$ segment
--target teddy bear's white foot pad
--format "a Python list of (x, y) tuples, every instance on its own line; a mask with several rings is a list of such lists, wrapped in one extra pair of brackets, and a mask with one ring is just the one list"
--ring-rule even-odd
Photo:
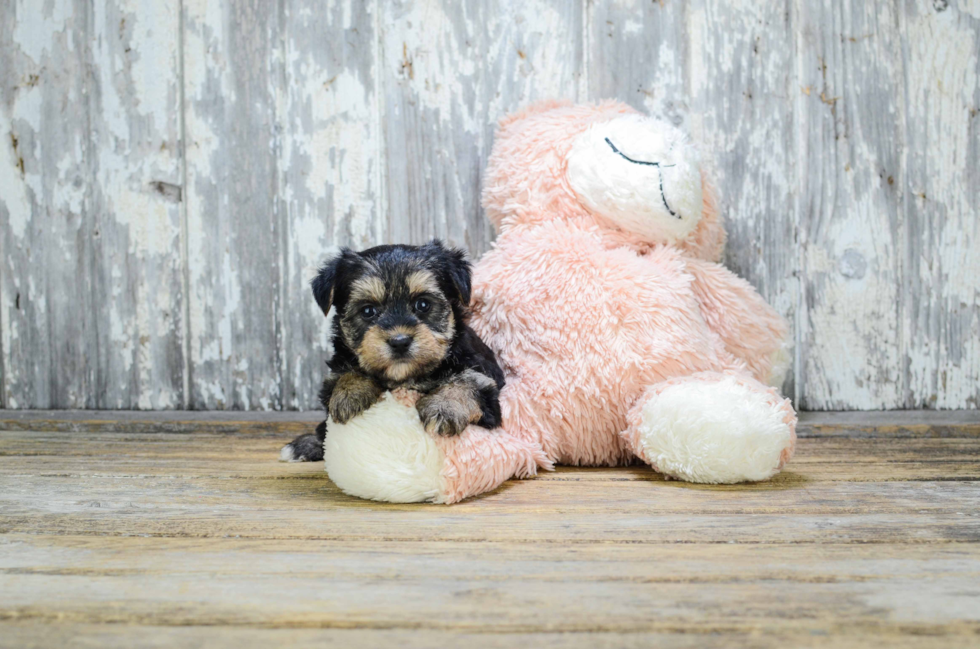
[(795, 443), (795, 416), (788, 402), (752, 379), (733, 375), (712, 373), (669, 382), (648, 391), (631, 413), (631, 429), (625, 434), (637, 447), (636, 452), (659, 472), (685, 481), (703, 483), (733, 483), (765, 480), (776, 474), (792, 454)]
[(329, 423), (324, 446), (325, 469), (333, 482), (347, 494), (366, 499), (396, 503), (435, 502), (441, 501), (444, 454), (435, 441), (424, 429), (414, 407), (400, 400), (388, 391), (381, 400), (361, 415), (346, 424)]

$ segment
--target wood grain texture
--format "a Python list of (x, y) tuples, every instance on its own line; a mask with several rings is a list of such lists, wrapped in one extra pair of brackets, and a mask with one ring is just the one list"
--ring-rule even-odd
[(881, 408), (904, 402), (906, 375), (902, 367), (901, 298), (903, 274), (901, 260), (902, 101), (904, 87), (898, 8), (893, 4), (828, 0), (800, 3), (800, 90), (804, 96), (800, 118), (805, 155), (801, 157), (801, 176), (809, 179), (801, 208), (801, 244), (803, 291), (802, 358), (803, 406), (821, 409)]
[[(211, 411), (187, 411), (177, 414), (170, 412), (66, 410), (53, 411), (35, 410), (9, 410), (0, 415), (0, 430), (30, 432), (111, 432), (123, 429), (129, 432), (218, 433), (265, 432), (287, 437), (316, 426), (323, 418), (321, 411), (296, 411), (279, 413)], [(883, 411), (803, 412), (798, 414), (797, 436), (802, 437), (824, 437), (828, 436), (861, 438), (892, 437), (918, 438), (929, 437), (980, 437), (980, 410), (939, 411), (915, 410), (911, 411)]]
[(630, 0), (371, 0), (185, 1), (176, 5), (139, 0), (32, 3), (12, 0), (0, 9), (0, 407), (6, 408), (313, 409), (323, 364), (330, 353), (326, 322), (309, 297), (307, 283), (320, 261), (337, 248), (443, 238), (477, 257), (491, 245), (492, 231), (479, 206), (480, 182), (497, 118), (533, 100), (560, 97), (582, 101), (613, 97), (686, 126), (702, 145), (720, 188), (730, 236), (725, 263), (753, 283), (794, 326), (796, 367), (782, 387), (801, 409), (979, 408), (980, 404), (980, 272), (974, 252), (980, 232), (980, 13), (974, 0), (666, 1)]
[(557, 0), (534, 0), (518, 3), (490, 0), (424, 0), (418, 1), (382, 0), (384, 122), (387, 174), (388, 239), (395, 242), (420, 243), (437, 236), (454, 245), (466, 247), (475, 258), (488, 249), (493, 234), (480, 208), (480, 182), (496, 121), (510, 111), (538, 98), (575, 98), (582, 67), (582, 4)]
[[(167, 476), (177, 474), (281, 480), (285, 474), (300, 479), (323, 478), (318, 468), (302, 464), (283, 467), (269, 462), (269, 456), (276, 456), (283, 440), (295, 436), (297, 429), (286, 429), (255, 438), (243, 439), (242, 435), (258, 435), (255, 428), (217, 433), (177, 434), (171, 439), (162, 439), (158, 434), (134, 432), (126, 425), (123, 430), (61, 433), (6, 432), (0, 458), (0, 474), (13, 478), (33, 471), (52, 476), (112, 477)], [(890, 441), (875, 441), (875, 437), (849, 438), (826, 432), (824, 436), (805, 443), (814, 450), (811, 456), (794, 457), (793, 465), (806, 464), (806, 475), (822, 480), (865, 482), (878, 480), (877, 471), (889, 463), (889, 479), (908, 482), (973, 480), (977, 478), (973, 451), (976, 438), (905, 438), (889, 435)], [(647, 470), (605, 473), (601, 470), (564, 469), (560, 472), (540, 474), (534, 482), (640, 481), (663, 482), (662, 476)], [(121, 442), (136, 444), (153, 442), (152, 450), (160, 455), (150, 467), (135, 456), (114, 454), (113, 446)], [(80, 435), (87, 438), (73, 457), (71, 472), (52, 466), (58, 448)], [(793, 468), (770, 481), (752, 488), (764, 493), (805, 484)], [(171, 434), (179, 432), (161, 423), (158, 430)], [(714, 493), (725, 491), (725, 487), (710, 487)], [(214, 464), (233, 455), (237, 460)], [(675, 488), (698, 489), (687, 484)], [(897, 448), (895, 442), (904, 439)]]
[(453, 506), (379, 504), (344, 496), (327, 478), (319, 464), (275, 462), (283, 432), (175, 433), (162, 425), (154, 432), (120, 419), (113, 432), (0, 431), (0, 646), (122, 646), (304, 644), (375, 646), (393, 641), (405, 646), (628, 646), (708, 647), (831, 646), (973, 646), (980, 635), (976, 583), (980, 576), (980, 438), (849, 438), (832, 435), (800, 440), (798, 459), (777, 480), (753, 485), (713, 486), (666, 481), (647, 469), (563, 469), (532, 480), (509, 482), (493, 493)]
[(604, 630), (579, 633), (558, 631), (527, 633), (421, 629), (267, 628), (249, 628), (213, 625), (193, 627), (112, 625), (65, 622), (55, 625), (27, 621), (3, 623), (0, 646), (21, 649), (56, 646), (112, 648), (194, 646), (219, 647), (227, 646), (245, 649), (279, 646), (346, 649), (350, 647), (397, 646), (409, 649), (464, 646), (509, 649), (515, 646), (532, 646), (598, 649), (645, 649), (652, 646), (674, 649), (758, 649), (762, 647), (796, 647), (846, 649), (886, 645), (898, 649), (933, 647), (969, 647), (975, 645), (969, 625), (904, 624), (899, 631), (859, 622), (839, 626), (841, 633), (826, 634), (805, 624), (765, 628), (763, 640), (757, 628), (746, 625), (696, 629), (631, 632)]
[(277, 92), (282, 83), (281, 17), (277, 4), (258, 0), (227, 3), (202, 0), (183, 3), (186, 161), (186, 261), (189, 292), (190, 408), (277, 409), (281, 406), (282, 375), (280, 362), (282, 261), (281, 238), (283, 217), (278, 198), (279, 181), (278, 152), (280, 145)]
[(0, 104), (0, 278), (0, 329), (2, 333), (3, 403), (4, 407), (173, 408), (182, 405), (183, 344), (181, 262), (178, 245), (181, 161), (179, 147), (179, 20), (176, 8), (151, 2), (116, 2), (109, 0), (92, 3), (5, 3), (0, 29)]
[(384, 159), (380, 105), (378, 10), (374, 3), (350, 0), (325, 6), (305, 0), (291, 0), (284, 3), (284, 81), (278, 101), (282, 107), (279, 203), (285, 218), (280, 247), (284, 250), (281, 321), (282, 408), (307, 409), (320, 408), (316, 398), (327, 361), (331, 353), (328, 323), (310, 294), (309, 283), (321, 262), (341, 246), (363, 249), (387, 240), (383, 188)]
[(980, 403), (980, 296), (977, 286), (980, 270), (976, 246), (980, 238), (980, 89), (980, 10), (975, 3), (965, 1), (945, 3), (905, 2), (901, 14), (901, 36), (906, 88), (904, 210), (905, 219), (903, 260), (905, 271), (902, 320), (908, 378), (904, 407), (916, 408), (979, 407)]
[(616, 98), (641, 110), (666, 117), (679, 126), (687, 126), (690, 108), (691, 53), (687, 22), (690, 3), (671, 2), (665, 3), (631, 0), (622, 2), (589, 2), (587, 19), (587, 97), (592, 98)]

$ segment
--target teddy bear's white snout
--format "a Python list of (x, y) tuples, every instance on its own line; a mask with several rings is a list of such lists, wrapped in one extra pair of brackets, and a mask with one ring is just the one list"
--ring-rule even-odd
[(347, 494), (366, 499), (388, 502), (404, 503), (441, 501), (442, 487), (441, 471), (445, 457), (432, 437), (425, 432), (414, 406), (399, 401), (391, 392), (386, 392), (381, 400), (366, 411), (346, 424), (329, 422), (324, 447), (325, 468), (332, 481)]
[(651, 243), (675, 243), (687, 237), (696, 227), (701, 217), (702, 193), (699, 155), (683, 133), (671, 124), (661, 120), (635, 114), (622, 116), (592, 125), (576, 139), (568, 158), (568, 181), (584, 205), (594, 214), (619, 228), (640, 236)]

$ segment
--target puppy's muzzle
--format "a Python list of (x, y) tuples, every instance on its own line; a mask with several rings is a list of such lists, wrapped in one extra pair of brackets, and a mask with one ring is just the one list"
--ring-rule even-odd
[(391, 350), (393, 358), (403, 358), (408, 355), (410, 349), (413, 342), (413, 337), (407, 334), (399, 333), (388, 338), (387, 342)]

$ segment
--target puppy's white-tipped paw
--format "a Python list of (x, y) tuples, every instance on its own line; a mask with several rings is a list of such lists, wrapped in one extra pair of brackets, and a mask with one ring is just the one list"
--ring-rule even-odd
[(291, 443), (284, 446), (281, 450), (279, 460), (281, 462), (295, 462), (302, 461), (306, 458), (297, 458), (295, 454), (295, 447)]

